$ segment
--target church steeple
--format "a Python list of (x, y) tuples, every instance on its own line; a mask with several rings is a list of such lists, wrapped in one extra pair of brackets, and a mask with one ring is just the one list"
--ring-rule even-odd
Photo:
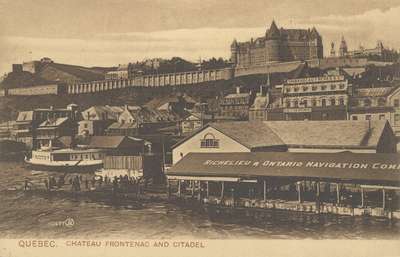
[(342, 57), (347, 55), (348, 50), (346, 41), (345, 40), (343, 35), (341, 41), (341, 42), (339, 50), (339, 56), (341, 56)]
[(278, 39), (280, 36), (280, 32), (274, 20), (273, 20), (271, 24), (270, 29), (267, 31), (266, 36), (267, 39)]
[(335, 47), (335, 46), (334, 42), (331, 42), (331, 46), (330, 55), (332, 57), (336, 56)]

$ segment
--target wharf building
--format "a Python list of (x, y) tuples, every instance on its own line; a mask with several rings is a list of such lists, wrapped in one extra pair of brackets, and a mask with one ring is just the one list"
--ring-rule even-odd
[(277, 209), (315, 213), (327, 213), (354, 216), (375, 216), (400, 219), (399, 193), (399, 171), (400, 165), (396, 150), (394, 133), (387, 121), (276, 121), (274, 122), (230, 122), (209, 124), (173, 146), (173, 166), (166, 171), (169, 196), (206, 204), (206, 207), (217, 208), (222, 206), (222, 210), (232, 210), (237, 207), (256, 210), (263, 209)]
[(396, 142), (394, 134), (390, 124), (386, 121), (381, 120), (367, 121), (352, 121), (344, 120), (342, 121), (266, 121), (262, 122), (242, 121), (214, 123), (210, 123), (201, 128), (172, 147), (173, 163), (176, 163), (188, 153), (218, 153), (241, 152), (270, 152), (337, 153), (347, 151), (358, 153), (396, 153)]
[(315, 28), (309, 29), (290, 29), (278, 28), (274, 20), (269, 29), (266, 31), (265, 36), (245, 42), (238, 42), (234, 40), (231, 45), (231, 60), (236, 68), (242, 68), (263, 66), (269, 63), (278, 62), (301, 61), (323, 58), (323, 51), (322, 38)]

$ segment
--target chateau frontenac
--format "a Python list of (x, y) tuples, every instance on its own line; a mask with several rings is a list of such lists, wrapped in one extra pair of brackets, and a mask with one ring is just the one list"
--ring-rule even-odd
[(265, 36), (245, 42), (237, 42), (235, 39), (231, 45), (231, 59), (237, 68), (244, 68), (258, 66), (262, 66), (269, 63), (277, 62), (309, 60), (323, 58), (323, 49), (322, 38), (315, 28), (309, 29), (288, 29), (278, 28), (275, 22), (273, 21), (270, 27), (266, 32)]

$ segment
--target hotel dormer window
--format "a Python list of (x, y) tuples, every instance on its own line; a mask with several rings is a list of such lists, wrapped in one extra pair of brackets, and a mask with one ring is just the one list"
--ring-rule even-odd
[(202, 140), (201, 138), (201, 143), (200, 147), (203, 148), (219, 148), (219, 139), (216, 139), (214, 135), (210, 133), (207, 133), (203, 138)]
[(294, 90), (294, 92), (298, 92), (299, 90), (299, 88), (295, 87)]
[(304, 92), (308, 90), (308, 87), (305, 87), (304, 85), (303, 90)]
[(312, 86), (312, 91), (316, 91), (317, 90), (317, 86)]
[(336, 85), (331, 85), (331, 90), (335, 90), (336, 89)]
[(326, 86), (321, 86), (321, 90), (326, 90)]

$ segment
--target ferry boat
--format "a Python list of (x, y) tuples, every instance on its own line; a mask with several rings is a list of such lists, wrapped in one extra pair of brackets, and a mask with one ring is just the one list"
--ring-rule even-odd
[(37, 150), (33, 150), (30, 158), (25, 157), (25, 162), (30, 165), (33, 170), (44, 170), (59, 171), (68, 172), (91, 171), (95, 171), (103, 167), (103, 160), (105, 156), (105, 153), (98, 149), (92, 149), (76, 148), (78, 149), (67, 148), (63, 149), (51, 147), (46, 148), (42, 148)]

